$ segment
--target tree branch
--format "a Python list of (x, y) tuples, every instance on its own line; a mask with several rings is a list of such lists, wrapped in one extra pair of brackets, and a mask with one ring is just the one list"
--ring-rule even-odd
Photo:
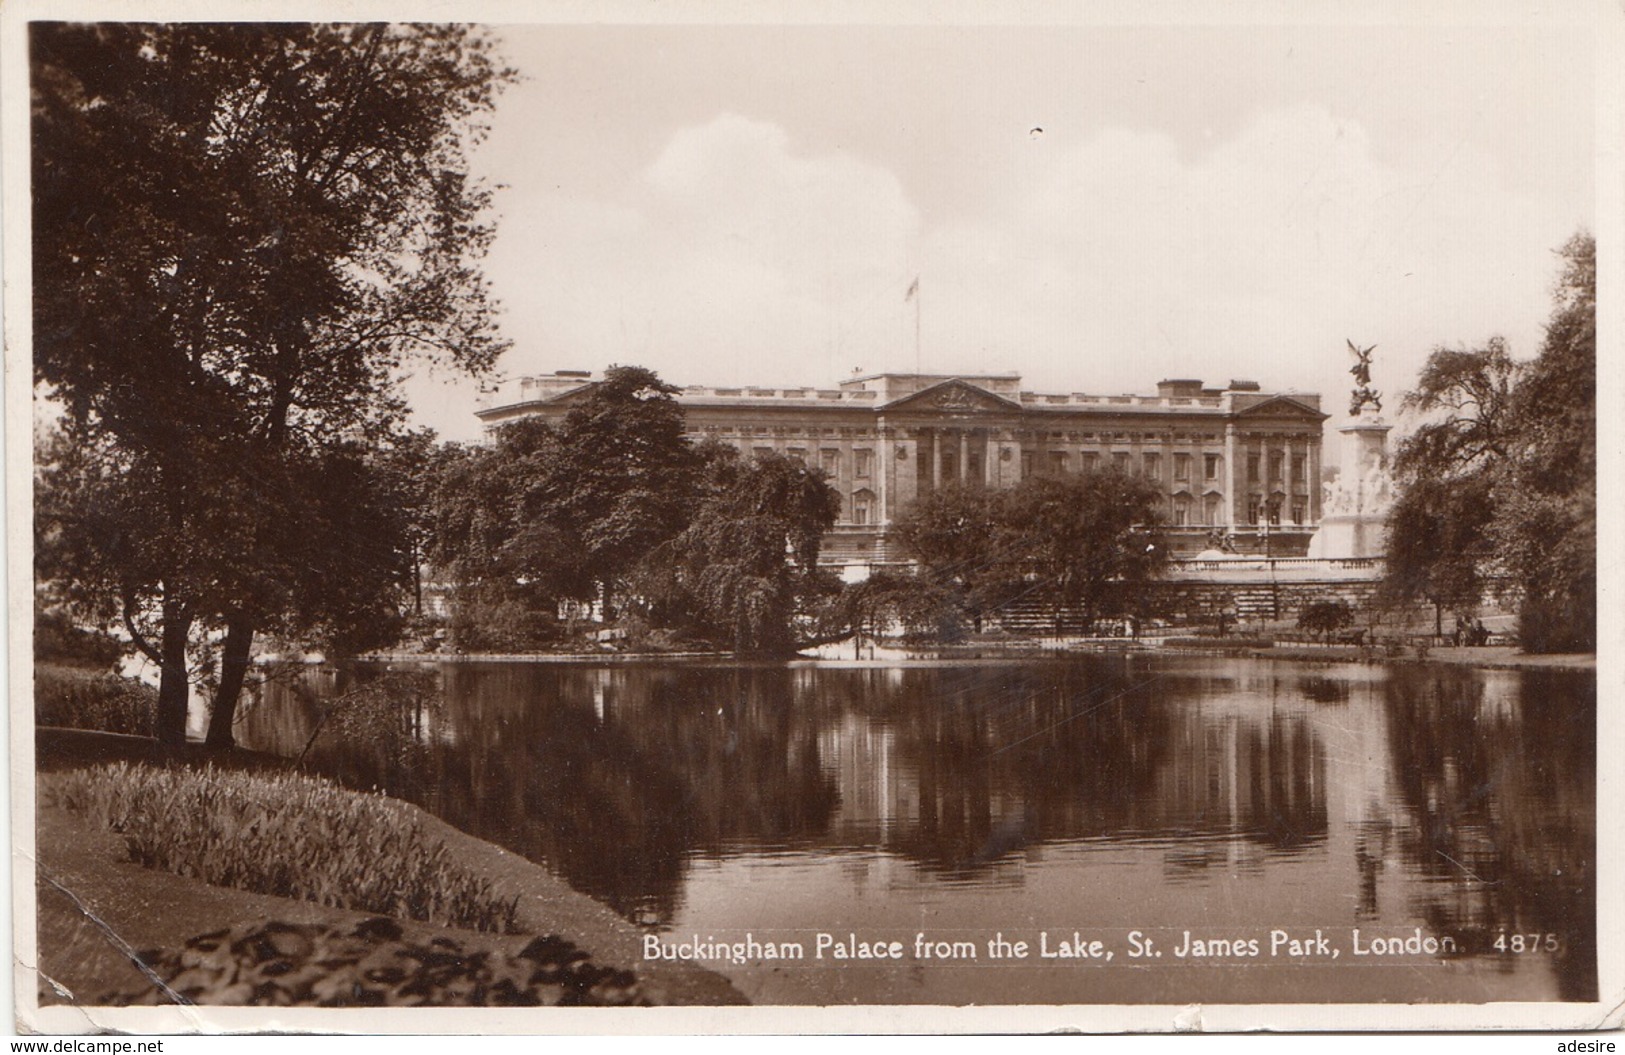
[(122, 617), (127, 630), (130, 634), (133, 642), (139, 650), (155, 663), (162, 664), (162, 656), (159, 650), (151, 644), (135, 625), (132, 609), (134, 599), (132, 594), (127, 590), (121, 600)]

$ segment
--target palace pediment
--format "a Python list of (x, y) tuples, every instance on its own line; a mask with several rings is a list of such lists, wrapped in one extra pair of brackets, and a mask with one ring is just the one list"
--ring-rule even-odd
[(1309, 421), (1319, 422), (1326, 419), (1328, 415), (1315, 408), (1288, 396), (1277, 395), (1237, 411), (1236, 417), (1250, 420)]
[(1023, 410), (1019, 403), (959, 379), (952, 379), (939, 383), (886, 404), (883, 409), (887, 412), (906, 411), (959, 414), (989, 413), (1006, 414)]

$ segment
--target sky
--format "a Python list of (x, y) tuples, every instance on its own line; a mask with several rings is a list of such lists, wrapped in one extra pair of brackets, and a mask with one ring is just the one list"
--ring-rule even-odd
[[(1391, 414), (1431, 349), (1506, 337), (1516, 356), (1537, 353), (1558, 263), (1553, 251), (1594, 219), (1594, 30), (1582, 18), (1467, 25), (1425, 15), (1373, 25), (559, 25), (497, 27), (505, 57), (525, 78), (501, 96), (473, 165), (495, 189), (496, 241), (486, 262), (512, 346), (497, 370), (504, 377), (637, 363), (678, 384), (830, 387), (857, 371), (1018, 372), (1034, 391), (1149, 394), (1161, 378), (1254, 379), (1267, 389), (1321, 393), (1335, 425), (1348, 409), (1350, 341), (1376, 347), (1373, 381)], [(478, 437), (474, 384), (425, 371), (407, 387), (419, 419), (452, 440)]]

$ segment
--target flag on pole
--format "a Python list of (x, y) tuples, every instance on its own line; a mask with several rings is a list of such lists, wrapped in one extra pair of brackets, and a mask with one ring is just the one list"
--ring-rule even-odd
[(905, 295), (905, 302), (913, 299), (918, 294), (920, 281), (918, 274), (908, 288)]

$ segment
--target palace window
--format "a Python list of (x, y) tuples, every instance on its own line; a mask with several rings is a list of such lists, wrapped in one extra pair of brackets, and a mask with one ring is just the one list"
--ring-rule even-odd
[(1176, 453), (1173, 458), (1174, 472), (1174, 479), (1179, 482), (1186, 482), (1190, 481), (1191, 465), (1191, 455), (1183, 453)]
[(1020, 453), (1020, 470), (1022, 479), (1030, 478), (1033, 474), (1033, 452), (1025, 450)]
[(869, 478), (872, 474), (873, 453), (871, 449), (863, 448), (858, 448), (853, 450), (854, 460), (854, 475), (858, 478)]
[(1130, 452), (1114, 452), (1112, 456), (1115, 469), (1125, 474), (1130, 472), (1130, 468), (1131, 456)]
[(820, 456), (822, 469), (832, 479), (839, 475), (839, 450), (833, 449), (823, 449)]
[(1249, 483), (1256, 483), (1260, 481), (1261, 465), (1261, 456), (1257, 453), (1249, 453), (1247, 459), (1247, 478)]
[(1299, 484), (1303, 484), (1307, 482), (1307, 460), (1305, 456), (1301, 455), (1294, 455), (1292, 459), (1292, 479)]
[(805, 464), (807, 451), (803, 448), (795, 447), (789, 447), (786, 452), (789, 457), (794, 460)]
[(1148, 452), (1142, 455), (1143, 474), (1147, 477), (1153, 479), (1159, 479), (1161, 475), (1161, 467), (1160, 454)]
[(865, 526), (872, 524), (872, 515), (874, 495), (866, 489), (862, 489), (853, 492), (851, 505), (852, 509), (851, 521), (854, 525)]
[(1066, 452), (1060, 451), (1049, 451), (1049, 471), (1054, 474), (1064, 474), (1067, 470), (1067, 456)]
[(1095, 473), (1099, 472), (1100, 466), (1100, 456), (1098, 452), (1092, 451), (1082, 453), (1082, 467), (1085, 473)]
[(1204, 478), (1208, 481), (1215, 481), (1220, 478), (1221, 468), (1221, 455), (1209, 453), (1204, 455)]
[(1283, 481), (1284, 463), (1284, 453), (1280, 451), (1271, 451), (1269, 455), (1270, 477), (1272, 483), (1277, 483)]
[(1299, 525), (1303, 525), (1306, 521), (1306, 504), (1301, 501), (1294, 501), (1292, 507), (1292, 519), (1294, 524)]
[(764, 458), (771, 455), (774, 450), (770, 447), (759, 446), (753, 448), (753, 455), (757, 458)]
[(1189, 525), (1191, 501), (1190, 495), (1181, 493), (1172, 496), (1171, 503), (1172, 522), (1174, 526), (1181, 527)]
[(1204, 520), (1206, 524), (1215, 525), (1222, 523), (1222, 496), (1211, 493), (1204, 496)]

